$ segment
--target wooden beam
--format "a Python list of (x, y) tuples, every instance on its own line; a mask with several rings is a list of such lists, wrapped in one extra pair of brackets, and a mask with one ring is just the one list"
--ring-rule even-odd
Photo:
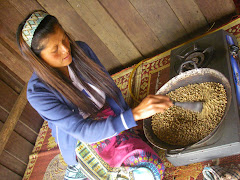
[[(36, 128), (42, 124), (42, 123), (33, 117), (31, 122), (26, 122), (25, 119), (24, 119), (20, 117), (20, 118), (17, 123), (15, 127), (14, 131), (22, 137), (33, 145), (35, 144), (38, 133), (40, 128), (38, 129)], [(3, 123), (2, 126), (4, 124), (8, 117), (9, 113), (4, 110), (1, 107), (0, 110), (0, 123)], [(27, 103), (23, 112), (21, 116), (23, 116), (24, 112), (25, 110), (26, 112), (26, 106), (29, 104)], [(29, 115), (29, 119), (31, 118), (31, 114), (27, 114)], [(37, 125), (35, 129), (35, 125), (36, 123), (38, 126)], [(30, 113), (33, 111), (33, 110), (30, 110)], [(5, 151), (6, 149), (7, 144), (5, 147)], [(1, 125), (0, 128), (1, 130)], [(10, 136), (10, 138), (9, 141), (11, 138)], [(33, 123), (34, 125), (32, 125)]]
[(27, 87), (27, 83), (23, 88), (14, 105), (9, 115), (0, 132), (0, 155), (1, 155), (8, 140), (14, 129), (16, 124), (24, 109), (27, 102), (26, 93)]
[[(27, 103), (15, 127), (14, 131), (33, 144), (35, 144), (35, 141), (43, 122), (43, 120), (40, 116), (32, 107), (29, 103)], [(5, 123), (11, 110), (15, 103), (22, 89), (23, 89), (24, 83), (23, 83), (21, 89), (19, 86), (19, 90), (17, 94), (7, 83), (6, 83), (1, 80), (1, 78), (2, 72), (0, 71), (0, 99), (1, 99), (0, 104), (0, 121), (4, 123)], [(12, 77), (6, 76), (5, 80), (6, 79), (10, 80), (11, 78)], [(13, 83), (15, 82), (14, 80)]]

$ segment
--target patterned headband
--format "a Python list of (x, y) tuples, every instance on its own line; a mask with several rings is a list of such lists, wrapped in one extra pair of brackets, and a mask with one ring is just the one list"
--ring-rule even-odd
[(23, 39), (24, 39), (27, 44), (28, 44), (30, 48), (31, 47), (32, 39), (35, 31), (41, 22), (48, 14), (42, 11), (37, 11), (33, 13), (28, 19), (23, 27), (22, 32)]

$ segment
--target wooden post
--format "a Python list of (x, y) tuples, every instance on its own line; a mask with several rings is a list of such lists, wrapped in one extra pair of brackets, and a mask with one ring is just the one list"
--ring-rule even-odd
[(0, 132), (0, 155), (1, 155), (5, 147), (12, 132), (13, 132), (16, 125), (24, 109), (27, 102), (26, 93), (27, 87), (27, 83), (26, 83), (16, 101), (13, 107), (10, 112), (8, 117), (2, 128)]

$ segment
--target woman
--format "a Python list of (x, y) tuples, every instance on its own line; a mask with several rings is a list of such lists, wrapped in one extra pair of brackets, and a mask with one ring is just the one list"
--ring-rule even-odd
[(50, 15), (43, 11), (35, 11), (28, 16), (19, 26), (17, 33), (17, 39), (19, 47), (24, 57), (29, 63), (34, 72), (28, 84), (27, 97), (30, 103), (47, 123), (51, 129), (63, 157), (68, 166), (65, 177), (65, 179), (112, 179), (116, 178), (121, 179), (137, 179), (141, 178), (154, 179), (161, 179), (163, 176), (164, 167), (156, 153), (135, 134), (130, 129), (136, 126), (136, 121), (149, 117), (156, 113), (162, 112), (173, 104), (166, 96), (156, 96), (152, 95), (147, 97), (134, 109), (130, 109), (124, 100), (120, 91), (115, 84), (94, 53), (86, 43), (82, 42), (74, 42), (71, 38), (64, 30), (55, 17)]

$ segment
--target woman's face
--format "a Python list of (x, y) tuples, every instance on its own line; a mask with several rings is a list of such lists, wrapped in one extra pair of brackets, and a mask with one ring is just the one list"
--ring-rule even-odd
[(42, 42), (45, 48), (41, 51), (40, 55), (43, 60), (51, 66), (57, 68), (61, 69), (64, 67), (68, 66), (72, 61), (71, 51), (70, 46), (69, 40), (65, 33), (61, 27), (57, 25), (56, 27), (55, 25), (55, 31), (54, 33), (47, 36)]

